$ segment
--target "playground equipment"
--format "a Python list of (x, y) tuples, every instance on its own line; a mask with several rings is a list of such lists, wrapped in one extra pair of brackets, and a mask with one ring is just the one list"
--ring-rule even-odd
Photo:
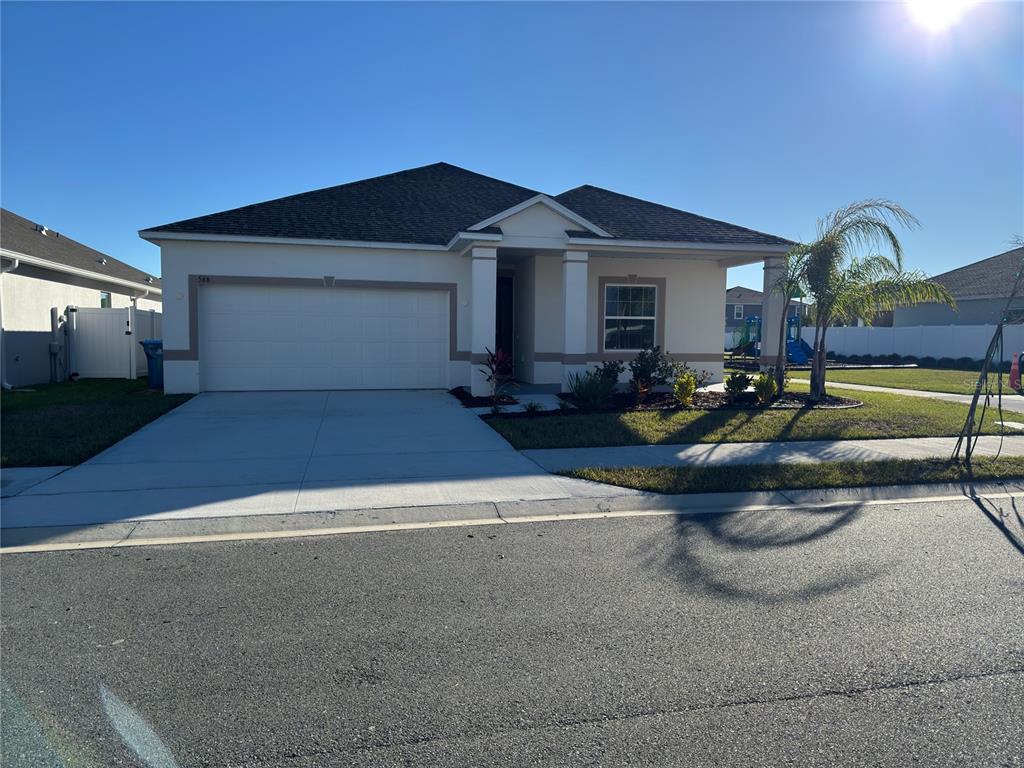
[(797, 316), (790, 316), (787, 321), (786, 346), (787, 362), (799, 365), (807, 364), (813, 356), (813, 350), (803, 339), (801, 333), (802, 327), (801, 318)]
[(761, 321), (759, 317), (753, 316), (746, 319), (745, 324), (738, 330), (734, 333), (734, 341), (733, 354), (756, 357), (760, 355), (761, 327)]

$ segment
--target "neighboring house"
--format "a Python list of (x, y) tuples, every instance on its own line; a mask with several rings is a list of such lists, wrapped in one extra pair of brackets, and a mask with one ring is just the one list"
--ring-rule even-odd
[[(975, 325), (996, 324), (999, 320), (1012, 289), (1017, 275), (1024, 265), (1024, 247), (1019, 247), (1000, 254), (936, 276), (931, 279), (947, 288), (953, 296), (958, 306), (955, 310), (945, 305), (931, 303), (908, 307), (897, 307), (894, 312), (894, 326)], [(1024, 297), (1018, 297), (1011, 307), (1012, 318), (1019, 322), (1024, 319)]]
[(2, 331), (2, 383), (17, 386), (48, 382), (51, 377), (51, 307), (63, 312), (67, 306), (92, 307), (126, 307), (135, 301), (139, 309), (161, 309), (161, 292), (159, 279), (80, 243), (63, 234), (32, 222), (3, 208), (0, 213), (0, 327)]
[[(730, 332), (744, 327), (749, 317), (762, 317), (764, 292), (741, 286), (737, 286), (726, 290), (725, 323), (726, 332)], [(804, 316), (806, 311), (806, 305), (794, 300), (790, 302), (789, 316)]]
[(766, 261), (766, 279), (776, 280), (790, 241), (588, 185), (552, 196), (443, 163), (439, 163), (143, 230), (140, 236), (161, 246), (163, 284), (168, 292), (163, 321), (166, 391), (398, 388), (448, 388), (469, 384), (475, 395), (489, 392), (483, 366), (488, 350), (500, 349), (512, 356), (515, 378), (527, 383), (563, 389), (569, 374), (604, 360), (631, 359), (637, 350), (656, 343), (675, 358), (722, 375), (721, 327), (727, 267)]

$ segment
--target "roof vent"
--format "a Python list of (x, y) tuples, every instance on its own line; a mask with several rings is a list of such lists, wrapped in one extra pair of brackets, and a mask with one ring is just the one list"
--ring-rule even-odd
[(152, 277), (151, 276), (147, 276), (146, 279), (146, 283), (148, 284), (152, 284), (154, 281)]
[(100, 258), (96, 260), (98, 264), (103, 265), (107, 264), (107, 259), (103, 257)]
[(51, 237), (59, 237), (59, 233), (56, 232), (41, 224), (36, 224), (34, 229), (44, 236)]

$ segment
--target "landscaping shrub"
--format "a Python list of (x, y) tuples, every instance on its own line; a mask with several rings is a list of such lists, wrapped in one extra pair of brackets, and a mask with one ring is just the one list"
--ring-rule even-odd
[(730, 401), (734, 401), (739, 396), (750, 386), (752, 379), (751, 375), (738, 371), (733, 371), (725, 380), (724, 384), (726, 393)]
[(641, 350), (629, 364), (631, 375), (630, 387), (635, 394), (638, 402), (642, 402), (654, 386), (665, 385), (675, 372), (675, 365), (667, 355), (661, 352), (660, 347), (656, 345), (650, 348)]
[(971, 370), (976, 368), (976, 362), (973, 358), (964, 356), (956, 359), (956, 367), (960, 369)]
[(586, 409), (596, 409), (607, 403), (616, 386), (617, 380), (603, 375), (600, 369), (592, 369), (581, 373), (571, 373), (568, 378), (570, 392), (574, 395), (580, 407)]
[(680, 405), (688, 407), (692, 404), (693, 396), (698, 386), (698, 381), (697, 374), (693, 371), (684, 367), (679, 373), (676, 378), (673, 387), (673, 396)]
[(602, 377), (611, 380), (617, 384), (620, 376), (625, 371), (625, 364), (620, 360), (615, 361), (605, 361), (594, 370)]
[(947, 357), (942, 357), (936, 362), (937, 367), (947, 369), (951, 369), (956, 367), (956, 362), (953, 358)]
[(524, 408), (525, 412), (531, 413), (535, 413), (540, 411), (544, 408), (539, 402), (530, 400), (524, 404)]
[(754, 380), (754, 389), (758, 402), (762, 404), (766, 404), (772, 400), (776, 393), (777, 389), (774, 370), (770, 370), (759, 373)]
[(935, 357), (929, 356), (924, 356), (918, 359), (918, 363), (920, 367), (931, 368), (937, 367), (937, 361)]

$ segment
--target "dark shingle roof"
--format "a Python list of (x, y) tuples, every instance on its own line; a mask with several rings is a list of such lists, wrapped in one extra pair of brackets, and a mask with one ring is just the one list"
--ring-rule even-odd
[[(151, 228), (155, 231), (244, 236), (434, 244), (445, 245), (459, 232), (541, 193), (445, 163), (435, 164), (287, 197)], [(788, 240), (590, 186), (583, 186), (555, 197), (561, 204), (618, 238), (732, 244), (790, 245)], [(594, 233), (572, 230), (569, 235), (595, 237)]]
[(1015, 281), (1015, 276), (1024, 264), (1024, 247), (1019, 247), (1005, 252), (933, 277), (932, 280), (945, 286), (956, 299), (980, 297), (1008, 297)]
[(686, 242), (701, 242), (740, 245), (792, 245), (791, 241), (778, 237), (589, 185), (584, 185), (558, 195), (554, 198), (564, 206), (618, 238), (629, 239)]
[(726, 299), (730, 302), (737, 302), (743, 300), (747, 300), (751, 303), (760, 303), (764, 296), (763, 292), (745, 287), (741, 286), (728, 288), (726, 292)]
[(539, 194), (535, 191), (444, 163), (426, 166), (310, 192), (304, 193), (152, 228), (158, 231), (269, 237), (433, 244), (446, 245), (457, 232)]
[[(33, 222), (6, 209), (0, 209), (0, 247), (10, 251), (47, 260), (59, 264), (89, 271), (101, 276), (106, 276), (160, 287), (160, 279), (78, 242), (57, 231), (44, 235)], [(153, 281), (147, 284), (147, 278)]]

